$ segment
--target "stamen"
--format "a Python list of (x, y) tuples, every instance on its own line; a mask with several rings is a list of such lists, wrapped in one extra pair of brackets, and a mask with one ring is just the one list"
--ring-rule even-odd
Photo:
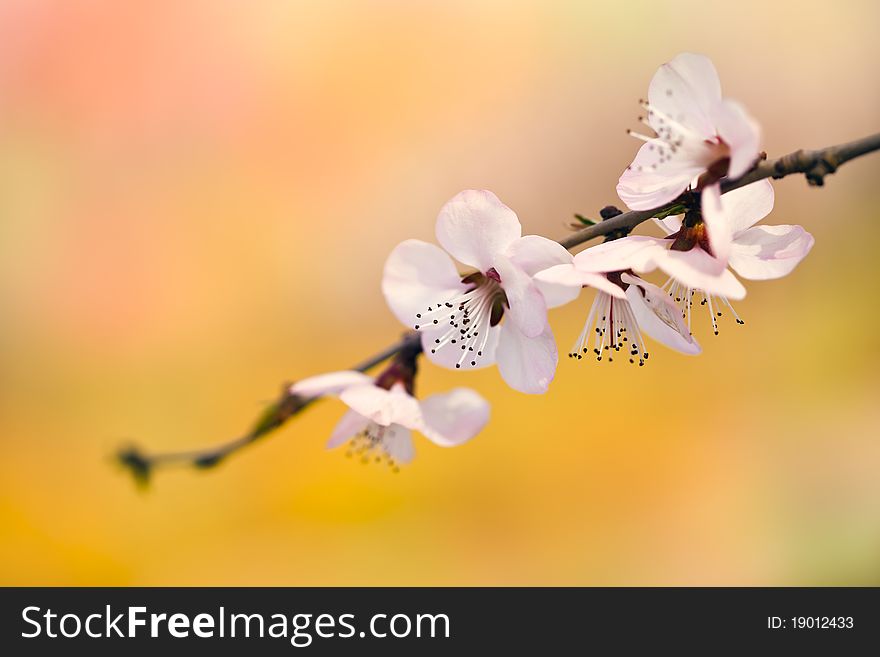
[(629, 356), (629, 362), (643, 366), (649, 354), (641, 351), (642, 338), (637, 321), (627, 300), (614, 297), (605, 292), (598, 291), (582, 330), (571, 350), (568, 357), (579, 360), (590, 351), (591, 341), (593, 345), (592, 352), (600, 362), (607, 353), (608, 362), (613, 362), (614, 355), (622, 351)]
[(712, 295), (707, 295), (704, 291), (704, 298), (707, 302), (714, 333), (716, 336), (719, 334), (717, 322), (713, 305), (713, 299)]
[(418, 322), (414, 326), (415, 330), (438, 329), (445, 329), (434, 341), (430, 348), (432, 353), (436, 353), (442, 349), (456, 349), (461, 352), (455, 366), (458, 370), (464, 367), (476, 367), (484, 352), (492, 325), (493, 308), (504, 298), (504, 292), (496, 278), (498, 273), (493, 276), (481, 277), (481, 282), (465, 292), (428, 308), (426, 312), (417, 314), (416, 318)]
[(735, 310), (726, 297), (720, 297), (720, 299), (730, 310), (734, 316), (736, 323), (743, 326), (745, 322), (740, 317)]
[(646, 142), (650, 142), (654, 141), (657, 137), (652, 137), (632, 130), (627, 128), (626, 132), (628, 135), (634, 137), (638, 139)]
[(627, 134), (649, 144), (648, 150), (652, 151), (658, 156), (654, 164), (641, 164), (634, 167), (641, 172), (654, 172), (660, 166), (674, 159), (686, 159), (707, 167), (729, 155), (727, 146), (716, 136), (709, 139), (683, 123), (644, 100), (640, 100), (639, 104), (646, 110), (646, 116), (638, 116), (639, 122), (649, 127), (656, 133), (654, 137), (631, 130), (627, 130)]
[[(655, 116), (657, 120), (656, 124), (664, 130), (677, 130), (682, 136), (702, 140), (706, 138), (691, 128), (680, 122), (680, 121), (644, 100), (640, 100), (639, 105), (646, 110), (648, 117)], [(668, 126), (663, 129), (662, 126)]]
[(714, 335), (719, 335), (718, 320), (723, 314), (720, 309), (722, 303), (731, 311), (738, 325), (744, 325), (744, 321), (737, 313), (727, 298), (723, 296), (706, 294), (703, 290), (687, 287), (670, 277), (662, 287), (679, 307), (682, 311), (682, 318), (686, 318), (689, 332), (691, 331), (691, 319), (694, 294), (699, 292), (702, 297), (700, 305), (706, 307), (709, 313)]
[(388, 441), (394, 437), (397, 425), (392, 425), (387, 427), (372, 423), (363, 431), (350, 440), (345, 454), (347, 458), (357, 457), (364, 466), (372, 462), (379, 463), (384, 463), (395, 473), (399, 472), (399, 467), (395, 462), (388, 449)]

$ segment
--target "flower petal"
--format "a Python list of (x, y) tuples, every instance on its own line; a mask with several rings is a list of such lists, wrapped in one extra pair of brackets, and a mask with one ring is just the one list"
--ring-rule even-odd
[(547, 324), (547, 307), (543, 296), (537, 286), (529, 275), (505, 256), (501, 255), (496, 257), (495, 266), (501, 278), (501, 285), (506, 295), (509, 304), (508, 317), (526, 337), (536, 337), (542, 333)]
[(679, 231), (682, 226), (682, 219), (683, 215), (671, 215), (661, 219), (656, 218), (652, 220), (666, 235), (671, 235)]
[[(581, 285), (574, 286), (568, 285), (559, 285), (541, 278), (540, 273), (533, 279), (535, 284), (540, 291), (544, 298), (548, 308), (555, 308), (566, 304), (574, 300), (579, 296)], [(607, 279), (599, 275), (593, 274), (587, 274), (587, 276), (604, 280), (607, 284)], [(566, 268), (574, 268), (571, 264), (555, 265), (551, 270), (557, 267)], [(602, 286), (602, 280), (597, 283)]]
[(578, 253), (574, 258), (575, 267), (581, 271), (601, 273), (620, 271), (632, 268), (641, 271), (649, 271), (655, 268), (653, 261), (658, 251), (665, 251), (668, 247), (666, 241), (658, 238), (640, 235), (631, 235), (626, 237), (601, 243)]
[(719, 182), (702, 189), (701, 197), (701, 211), (709, 242), (715, 260), (714, 267), (719, 274), (727, 265), (732, 242), (732, 228), (723, 204)]
[(505, 255), (530, 276), (534, 276), (537, 272), (558, 264), (570, 262), (572, 256), (562, 245), (555, 241), (536, 235), (527, 235), (511, 243)]
[[(571, 263), (572, 255), (557, 242), (535, 235), (528, 235), (512, 243), (507, 252), (508, 257), (517, 265), (530, 276), (534, 277), (539, 272), (547, 269), (556, 265)], [(577, 297), (577, 290), (573, 291), (565, 287), (555, 286), (545, 286), (536, 280), (539, 289), (543, 295), (548, 308), (554, 308), (565, 304)]]
[(716, 69), (709, 58), (703, 55), (691, 53), (682, 53), (660, 67), (650, 82), (648, 96), (649, 104), (673, 120), (697, 132), (704, 137), (715, 137), (715, 132), (712, 120), (712, 110), (721, 100), (721, 85)]
[(521, 392), (531, 394), (540, 394), (546, 392), (555, 375), (558, 358), (555, 340), (549, 327), (537, 338), (528, 338), (521, 333), (513, 323), (504, 323), (501, 328), (496, 356), (501, 376), (510, 387)]
[(762, 180), (723, 194), (721, 200), (734, 240), (741, 233), (768, 215), (773, 209), (775, 196), (772, 184), (767, 180)]
[(714, 107), (712, 117), (717, 133), (730, 149), (730, 162), (728, 173), (729, 178), (738, 178), (747, 172), (756, 162), (759, 154), (761, 135), (760, 127), (756, 121), (750, 117), (742, 105), (733, 100), (726, 99)]
[(610, 281), (604, 274), (582, 271), (573, 264), (564, 264), (552, 267), (537, 274), (535, 280), (540, 284), (542, 289), (553, 287), (562, 287), (579, 293), (584, 286), (589, 286), (608, 293), (619, 298), (625, 298), (625, 294), (621, 287)]
[(364, 385), (345, 389), (339, 398), (353, 410), (379, 425), (386, 427), (396, 423), (411, 428), (418, 428), (421, 423), (421, 411), (417, 400), (403, 390), (401, 386), (396, 386), (390, 390), (386, 390), (373, 385)]
[(394, 424), (387, 429), (382, 439), (382, 445), (387, 454), (397, 463), (405, 465), (411, 462), (415, 456), (415, 452), (411, 430), (401, 425)]
[(667, 274), (686, 286), (715, 295), (719, 295), (736, 300), (744, 298), (746, 294), (746, 289), (738, 279), (726, 268), (717, 271), (717, 260), (700, 248), (696, 247), (688, 251), (667, 251), (657, 261), (658, 267)]
[(681, 316), (681, 311), (669, 298), (668, 294), (656, 286), (634, 276), (624, 274), (622, 278), (624, 282), (630, 283), (626, 295), (640, 328), (652, 338), (668, 347), (689, 355), (700, 353), (701, 348), (690, 333)]
[(660, 162), (659, 146), (662, 142), (653, 140), (642, 145), (632, 163), (621, 175), (616, 189), (621, 200), (632, 210), (647, 210), (657, 208), (673, 200), (688, 188), (697, 176), (705, 170), (705, 164), (695, 158), (676, 157)]
[(730, 266), (745, 278), (753, 280), (765, 280), (778, 278), (789, 274), (809, 252), (814, 244), (814, 237), (800, 226), (792, 225), (774, 225), (772, 226), (757, 226), (750, 228), (739, 235), (733, 245), (730, 257)]
[[(476, 345), (475, 349), (483, 353), (476, 358), (462, 359), (463, 352), (460, 347), (460, 343), (453, 344), (447, 343), (437, 349), (436, 340), (442, 340), (449, 327), (442, 327), (436, 330), (430, 329), (421, 331), (423, 351), (428, 360), (435, 364), (448, 369), (459, 369), (455, 366), (461, 362), (462, 369), (473, 370), (480, 369), (496, 364), (496, 349), (498, 342), (501, 325), (487, 328), (485, 345), (481, 342)], [(470, 365), (473, 361), (477, 365)], [(482, 338), (482, 334), (476, 337)]]
[(436, 236), (441, 246), (460, 262), (475, 267), (484, 273), (494, 265), (496, 255), (504, 253), (513, 241), (521, 237), (521, 226), (516, 214), (489, 191), (466, 190), (460, 193), (444, 205), (439, 214), (436, 225)]
[(466, 388), (457, 388), (447, 393), (432, 395), (421, 402), (423, 420), (422, 433), (435, 444), (446, 447), (460, 445), (477, 435), (487, 425), (490, 415), (490, 405), (484, 398), (474, 391)]
[(328, 449), (334, 448), (339, 446), (366, 429), (370, 423), (369, 419), (353, 410), (349, 410), (341, 419), (336, 426), (326, 445)]
[(298, 381), (290, 387), (290, 393), (307, 398), (317, 397), (325, 395), (337, 395), (345, 389), (352, 386), (372, 384), (373, 378), (363, 373), (354, 371), (342, 371), (318, 375)]
[(424, 312), (430, 306), (455, 297), (466, 289), (452, 259), (441, 249), (435, 245), (418, 240), (407, 240), (398, 245), (390, 254), (385, 264), (382, 285), (382, 290), (389, 306), (397, 318), (407, 326), (412, 327), (417, 323), (416, 314)]

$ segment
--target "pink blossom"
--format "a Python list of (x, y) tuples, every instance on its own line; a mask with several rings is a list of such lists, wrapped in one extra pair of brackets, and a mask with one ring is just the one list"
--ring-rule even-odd
[[(764, 180), (724, 194), (721, 198), (725, 219), (729, 224), (731, 235), (729, 267), (742, 278), (748, 280), (770, 280), (787, 276), (805, 258), (814, 245), (814, 237), (799, 225), (754, 225), (770, 213), (774, 204), (774, 191), (771, 182)], [(725, 308), (731, 312), (738, 324), (744, 324), (728, 300), (743, 297), (724, 292), (727, 285), (715, 286), (699, 267), (707, 256), (703, 244), (697, 239), (687, 251), (666, 251), (666, 259), (656, 249), (658, 267), (671, 276), (663, 286), (683, 309), (690, 327), (693, 297), (698, 293), (702, 296), (701, 304), (709, 310), (714, 332), (718, 334), (717, 317), (721, 316)], [(667, 233), (663, 246), (673, 245), (681, 239), (686, 244), (692, 239), (687, 236), (688, 229), (683, 226), (681, 216), (671, 216), (655, 222)], [(668, 267), (669, 259), (674, 254), (681, 254), (682, 268)], [(734, 278), (728, 270), (724, 270), (718, 279)]]
[[(576, 255), (569, 263), (557, 265), (539, 273), (536, 278), (546, 286), (559, 286), (578, 290), (587, 285), (597, 288), (597, 293), (583, 328), (569, 354), (573, 358), (579, 359), (591, 353), (600, 361), (605, 357), (610, 362), (616, 357), (628, 358), (629, 362), (643, 365), (650, 355), (641, 336), (643, 332), (666, 346), (686, 354), (698, 354), (700, 347), (683, 323), (680, 310), (660, 288), (632, 274), (623, 256), (629, 243), (614, 248), (609, 255), (609, 247), (624, 240), (614, 240), (589, 248)], [(633, 256), (641, 250), (640, 245), (635, 245)], [(598, 284), (596, 277), (605, 281)]]
[(727, 225), (719, 216), (720, 198), (719, 180), (726, 176), (737, 178), (747, 172), (759, 157), (760, 128), (738, 102), (722, 97), (718, 75), (711, 61), (703, 55), (683, 53), (660, 67), (650, 82), (647, 102), (642, 102), (647, 114), (641, 119), (657, 135), (652, 137), (629, 131), (634, 136), (645, 141), (633, 162), (621, 176), (617, 188), (620, 197), (632, 210), (647, 210), (657, 208), (677, 198), (682, 192), (692, 187), (702, 191), (701, 198), (708, 237), (716, 260), (711, 263), (720, 271), (725, 266), (729, 253), (731, 236)]
[[(656, 222), (666, 234), (666, 238), (634, 235), (600, 245), (603, 266), (610, 268), (629, 268), (640, 273), (646, 273), (658, 268), (670, 277), (663, 287), (682, 308), (689, 328), (691, 324), (690, 311), (695, 293), (702, 294), (701, 305), (706, 305), (710, 311), (714, 328), (717, 335), (717, 319), (725, 308), (731, 311), (738, 323), (743, 323), (728, 300), (744, 298), (747, 290), (732, 272), (747, 280), (770, 280), (789, 274), (813, 247), (814, 239), (806, 230), (796, 225), (759, 226), (754, 225), (770, 213), (774, 204), (774, 190), (769, 181), (763, 180), (722, 195), (722, 220), (727, 223), (731, 239), (729, 267), (718, 271), (698, 213), (693, 221), (686, 215), (670, 216)], [(593, 255), (588, 266), (594, 268), (597, 255)], [(577, 255), (573, 261), (577, 267)]]
[[(421, 401), (409, 393), (404, 381), (391, 381), (384, 377), (376, 380), (367, 375), (353, 371), (342, 371), (310, 377), (291, 386), (291, 393), (305, 397), (338, 396), (350, 409), (336, 426), (327, 444), (328, 449), (350, 442), (349, 454), (359, 456), (365, 463), (370, 460), (385, 461), (393, 468), (410, 462), (415, 455), (411, 431), (417, 430), (434, 443), (444, 447), (456, 446), (468, 441), (482, 430), (489, 420), (490, 408), (488, 402), (477, 393), (467, 388), (457, 388), (447, 393), (432, 395)], [(391, 386), (386, 389), (377, 383)]]
[[(532, 278), (537, 272), (570, 259), (570, 254), (558, 243), (536, 235), (524, 236), (517, 215), (489, 191), (470, 191), (459, 193), (440, 210), (436, 225), (436, 237), (443, 248), (418, 240), (407, 240), (396, 247), (386, 262), (382, 286), (388, 305), (402, 323), (421, 332), (424, 351), (432, 362), (451, 369), (474, 369), (497, 364), (504, 380), (514, 389), (528, 393), (544, 393), (554, 377), (558, 358), (555, 341), (547, 320), (547, 308), (559, 306), (578, 294), (562, 287), (544, 291)], [(453, 258), (477, 271), (463, 277), (457, 269)]]

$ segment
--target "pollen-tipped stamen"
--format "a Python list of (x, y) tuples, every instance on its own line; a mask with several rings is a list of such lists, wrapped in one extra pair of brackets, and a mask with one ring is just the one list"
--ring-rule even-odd
[(371, 423), (367, 428), (350, 440), (345, 456), (349, 458), (358, 458), (362, 464), (366, 465), (372, 462), (379, 463), (383, 462), (395, 473), (399, 472), (399, 467), (389, 452), (385, 441), (394, 437), (394, 428)]
[(656, 152), (658, 159), (654, 164), (639, 164), (634, 167), (640, 172), (657, 170), (658, 166), (670, 161), (679, 156), (698, 161), (704, 160), (707, 167), (714, 161), (722, 158), (713, 156), (711, 152), (722, 144), (719, 138), (708, 139), (683, 123), (644, 100), (639, 100), (640, 105), (646, 110), (646, 116), (640, 116), (639, 121), (653, 130), (656, 136), (652, 137), (632, 130), (627, 130), (627, 134), (648, 143), (648, 149)]
[(691, 322), (693, 302), (693, 296), (699, 292), (701, 296), (700, 305), (707, 307), (714, 334), (719, 335), (718, 318), (723, 316), (721, 305), (725, 305), (733, 315), (737, 324), (741, 326), (745, 323), (737, 313), (728, 299), (724, 296), (707, 294), (702, 290), (689, 287), (670, 277), (662, 287), (682, 311), (682, 318), (687, 320), (688, 330), (691, 331)]
[(433, 344), (429, 345), (431, 353), (436, 353), (441, 349), (454, 347), (462, 352), (455, 366), (458, 370), (465, 366), (476, 367), (485, 349), (498, 304), (504, 299), (504, 293), (498, 282), (492, 277), (487, 276), (481, 278), (480, 282), (467, 291), (447, 301), (442, 301), (416, 316), (417, 323), (413, 328), (421, 330), (446, 327), (445, 331), (433, 340)]
[(592, 351), (598, 362), (607, 356), (608, 362), (613, 362), (614, 355), (622, 352), (629, 357), (629, 362), (643, 366), (649, 354), (641, 351), (642, 339), (639, 327), (628, 301), (614, 297), (605, 292), (598, 291), (582, 330), (572, 348), (569, 357), (579, 360)]

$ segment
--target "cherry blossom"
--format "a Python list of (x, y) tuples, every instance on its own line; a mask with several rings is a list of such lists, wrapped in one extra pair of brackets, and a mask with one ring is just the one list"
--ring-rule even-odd
[(324, 374), (302, 380), (290, 387), (290, 393), (307, 398), (338, 396), (350, 409), (338, 423), (327, 443), (329, 449), (349, 442), (348, 456), (358, 456), (364, 462), (385, 462), (396, 472), (399, 465), (411, 462), (415, 454), (412, 438), (412, 430), (418, 431), (434, 443), (444, 447), (456, 446), (468, 441), (482, 430), (489, 420), (490, 408), (488, 402), (476, 392), (466, 388), (457, 388), (447, 393), (433, 395), (419, 401), (407, 390), (411, 383), (396, 376), (387, 376), (395, 369), (391, 368), (376, 379), (357, 371), (344, 371)]
[(763, 180), (722, 195), (724, 221), (728, 223), (731, 236), (729, 267), (717, 271), (700, 213), (691, 211), (684, 215), (675, 215), (654, 221), (666, 234), (666, 238), (633, 235), (601, 245), (604, 265), (608, 267), (628, 267), (641, 274), (659, 268), (670, 277), (663, 287), (681, 307), (689, 329), (691, 325), (691, 310), (695, 296), (701, 295), (700, 304), (709, 309), (714, 331), (718, 335), (717, 319), (728, 309), (739, 324), (744, 324), (729, 301), (744, 298), (747, 290), (732, 272), (747, 280), (765, 280), (782, 277), (790, 273), (813, 247), (813, 237), (800, 226), (784, 225), (776, 226), (754, 225), (770, 213), (774, 204), (774, 191), (770, 181)]
[[(582, 330), (569, 354), (573, 358), (580, 359), (591, 353), (600, 361), (607, 356), (609, 362), (618, 357), (628, 358), (629, 362), (643, 366), (649, 355), (642, 337), (643, 332), (666, 346), (686, 354), (697, 354), (701, 349), (683, 322), (680, 310), (662, 289), (634, 275), (627, 265), (620, 266), (627, 248), (609, 247), (624, 240), (614, 240), (585, 250), (575, 256), (566, 264), (557, 265), (537, 274), (536, 278), (548, 287), (559, 286), (579, 290), (584, 286), (597, 287), (597, 293)], [(632, 253), (637, 255), (642, 247), (635, 244)]]
[(739, 103), (722, 97), (719, 77), (711, 61), (703, 55), (683, 53), (660, 67), (650, 82), (647, 102), (641, 102), (647, 114), (640, 119), (656, 134), (651, 136), (629, 131), (631, 135), (645, 141), (632, 163), (621, 176), (617, 188), (620, 197), (632, 210), (647, 210), (659, 207), (673, 200), (690, 187), (701, 191), (701, 200), (707, 233), (716, 259), (710, 263), (719, 271), (725, 267), (729, 255), (731, 235), (720, 211), (720, 179), (726, 176), (736, 178), (748, 172), (759, 156), (760, 128)]
[[(769, 280), (783, 277), (792, 272), (813, 247), (814, 237), (799, 225), (754, 225), (770, 213), (774, 204), (774, 191), (771, 182), (764, 180), (724, 194), (722, 199), (725, 216), (730, 225), (731, 239), (729, 267), (745, 280)], [(725, 307), (730, 311), (739, 325), (744, 323), (728, 300), (741, 298), (723, 291), (723, 285), (716, 287), (711, 279), (694, 273), (699, 270), (699, 263), (709, 257), (699, 234), (699, 226), (689, 227), (683, 224), (681, 216), (671, 216), (656, 222), (667, 235), (661, 248), (689, 248), (685, 251), (667, 251), (667, 263), (662, 256), (657, 259), (658, 266), (671, 276), (663, 286), (682, 308), (690, 328), (693, 301), (696, 294), (701, 294), (700, 304), (707, 307), (711, 317), (714, 333), (718, 334), (717, 317), (722, 316)], [(690, 271), (668, 267), (668, 258), (675, 253), (680, 253), (682, 260), (696, 264)], [(731, 274), (727, 269), (720, 278)], [(658, 256), (662, 251), (654, 250)]]
[[(460, 193), (443, 206), (436, 221), (436, 237), (442, 248), (419, 240), (406, 240), (393, 250), (385, 265), (382, 288), (389, 306), (402, 323), (421, 332), (424, 352), (433, 363), (452, 369), (474, 369), (497, 364), (503, 379), (514, 389), (527, 393), (544, 393), (554, 377), (558, 358), (555, 341), (547, 320), (547, 309), (570, 301), (578, 293), (559, 286), (545, 290), (532, 279), (538, 271), (570, 260), (570, 254), (558, 243), (536, 235), (523, 236), (518, 216), (491, 192), (468, 190)], [(477, 271), (466, 275), (460, 275), (452, 258)]]

